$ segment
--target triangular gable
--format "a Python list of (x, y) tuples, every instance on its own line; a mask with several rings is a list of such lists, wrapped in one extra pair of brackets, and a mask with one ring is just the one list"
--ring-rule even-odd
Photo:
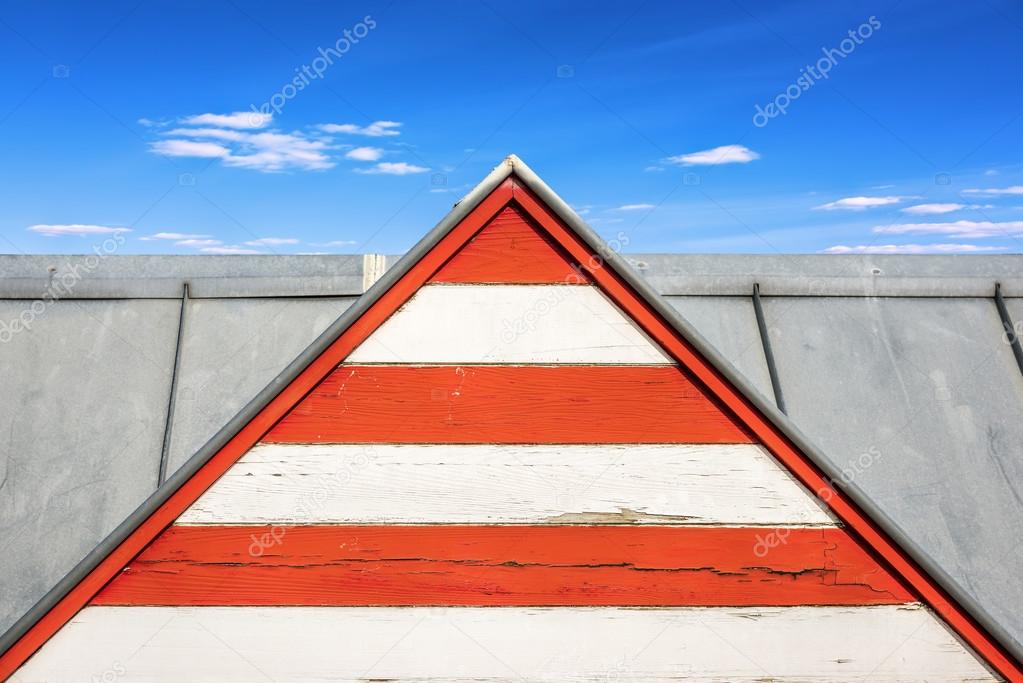
[[(547, 191), (518, 160), (509, 160), (485, 188), (410, 254), (303, 368), (192, 472), (179, 476), (131, 530), (0, 658), (0, 675), (10, 674), (85, 605), (262, 605), (663, 606), (909, 606), (923, 602), (992, 667), (1009, 680), (1021, 680), (1019, 666), (840, 490), (718, 370), (711, 366), (649, 297), (642, 297), (617, 259), (552, 210)], [(464, 456), (464, 469), (481, 478), (479, 499), (444, 503), (443, 488), (431, 490), (417, 516), (373, 506), (396, 478), (383, 475), (363, 497), (350, 490), (335, 518), (321, 501), (317, 526), (265, 514), (268, 508), (301, 509), (303, 501), (262, 498), (245, 508), (245, 498), (231, 494), (232, 477), (252, 479), (268, 456), (314, 468), (326, 459), (309, 444), (352, 444), (339, 452), (343, 462), (371, 453), (375, 463), (400, 467), (412, 458), (419, 471)], [(625, 467), (637, 491), (595, 491), (575, 513), (537, 496), (520, 503), (527, 484), (520, 480), (506, 498), (484, 486), (515, 471), (500, 452), (500, 444), (534, 444), (513, 458), (540, 470), (570, 462), (574, 469)], [(265, 565), (236, 582), (216, 567), (231, 564), (251, 531), (240, 520), (273, 538), (275, 528), (286, 528), (293, 552), (320, 559), (329, 545), (336, 564), (357, 567), (345, 574), (319, 577), (301, 591), (309, 575), (272, 565), (286, 593), (267, 591)], [(417, 549), (422, 558), (472, 565), (524, 546), (542, 570), (490, 576), (475, 566), (460, 575), (453, 593), (450, 578), (408, 580), (407, 566), (378, 565), (370, 581), (360, 580), (367, 561)], [(775, 503), (770, 517), (756, 518), (757, 508), (713, 488), (696, 500), (673, 499), (650, 473), (706, 478), (699, 468), (727, 453), (731, 469)], [(565, 576), (551, 576), (543, 566), (606, 567), (601, 575), (580, 574), (578, 580), (595, 587), (582, 597), (566, 597)], [(167, 568), (198, 550), (197, 573), (169, 583)], [(361, 544), (338, 553), (335, 535), (344, 523)], [(554, 301), (530, 295), (531, 285), (565, 285)], [(465, 444), (438, 457), (427, 447), (408, 453), (410, 444)], [(619, 568), (631, 563), (658, 571), (639, 578)], [(457, 319), (444, 319), (456, 308), (475, 334), (460, 334)], [(541, 403), (544, 410), (523, 415), (518, 406)], [(663, 511), (644, 486), (660, 487)], [(209, 532), (228, 508), (235, 517)], [(440, 486), (447, 472), (419, 486)], [(710, 564), (687, 566), (687, 555)], [(457, 519), (456, 507), (477, 514)], [(620, 505), (598, 509), (615, 495)], [(487, 285), (489, 299), (470, 285)], [(480, 555), (466, 559), (467, 543)], [(497, 524), (481, 535), (479, 523)], [(520, 554), (501, 562), (524, 563)]]

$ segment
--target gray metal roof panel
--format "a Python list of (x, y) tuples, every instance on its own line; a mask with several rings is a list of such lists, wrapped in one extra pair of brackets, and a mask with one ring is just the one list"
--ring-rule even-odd
[(747, 297), (727, 297), (669, 296), (666, 300), (711, 343), (715, 345), (736, 369), (768, 400), (773, 401), (773, 392), (751, 299)]
[[(156, 484), (176, 333), (177, 303), (172, 301), (61, 302), (32, 319), (30, 326), (1, 343), (0, 423), (0, 577), (0, 630), (9, 627), (153, 491)], [(0, 301), (0, 320), (12, 320), (26, 309), (21, 301)]]
[(95, 255), (0, 255), (0, 299), (37, 299), (49, 291), (54, 298), (180, 298), (184, 282), (190, 283), (190, 297), (359, 296), (363, 291), (363, 255), (202, 255), (130, 256), (108, 255), (101, 258)]
[(1001, 342), (1001, 324), (992, 299), (764, 298), (764, 306), (790, 416), (832, 462), (853, 480), (1013, 634), (1023, 634), (1023, 555), (1015, 545), (1023, 536), (1023, 382), (1009, 346)]
[(1023, 297), (1023, 255), (804, 255), (682, 254), (629, 254), (624, 257), (661, 295), (751, 295), (754, 283), (759, 283), (763, 296), (910, 296), (962, 297), (993, 296), (994, 281), (1001, 280), (1004, 296)]
[(172, 427), (168, 471), (174, 471), (205, 443), (290, 362), (350, 306), (355, 298), (324, 298), (302, 299), (285, 298), (281, 299), (238, 299), (190, 300), (186, 312), (174, 421)]

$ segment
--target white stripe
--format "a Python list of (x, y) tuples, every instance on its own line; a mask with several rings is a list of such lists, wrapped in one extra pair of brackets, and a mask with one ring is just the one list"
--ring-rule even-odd
[(757, 445), (531, 445), (295, 445), (261, 444), (250, 450), (177, 520), (181, 524), (300, 524), (321, 523), (386, 524), (501, 523), (505, 524), (638, 523), (697, 525), (833, 525), (832, 520), (813, 497)]
[(511, 608), (87, 607), (22, 668), (15, 680), (48, 682), (103, 680), (133, 681), (380, 680), (507, 681), (665, 681), (962, 681), (995, 680), (931, 614), (920, 606), (884, 607), (696, 608), (666, 609), (578, 608)]
[(375, 331), (346, 361), (356, 363), (542, 363), (599, 364), (663, 364), (673, 362), (597, 289), (591, 286), (534, 285), (430, 285), (420, 289), (411, 300)]

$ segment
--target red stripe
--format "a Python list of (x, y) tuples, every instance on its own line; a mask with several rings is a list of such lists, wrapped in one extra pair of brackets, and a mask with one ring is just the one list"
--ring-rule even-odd
[(431, 278), (431, 282), (538, 284), (548, 283), (577, 284), (589, 283), (590, 279), (583, 271), (574, 269), (568, 258), (515, 206), (509, 206), (504, 209)]
[(751, 438), (677, 368), (666, 366), (341, 366), (266, 435), (265, 442), (499, 443), (746, 443)]
[(171, 527), (92, 601), (98, 605), (319, 605), (342, 606), (454, 605), (463, 606), (705, 606), (874, 605), (912, 602), (911, 594), (889, 575), (842, 529), (567, 526), (456, 526)]

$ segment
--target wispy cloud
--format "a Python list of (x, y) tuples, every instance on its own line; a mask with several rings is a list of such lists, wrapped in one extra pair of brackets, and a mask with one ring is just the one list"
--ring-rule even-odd
[(175, 240), (202, 239), (212, 237), (207, 234), (196, 234), (169, 232), (160, 232), (152, 235), (145, 236), (138, 238), (143, 241), (162, 240)]
[(266, 237), (244, 242), (245, 246), (272, 246), (291, 245), (298, 244), (299, 240), (295, 238)]
[(1004, 188), (972, 188), (963, 190), (963, 194), (971, 194), (987, 196), (1014, 196), (1023, 195), (1023, 185), (1017, 185)]
[(970, 244), (945, 243), (927, 245), (915, 244), (893, 245), (858, 245), (854, 246), (838, 245), (825, 249), (822, 253), (835, 254), (919, 254), (936, 253), (940, 254), (957, 253), (978, 253), (998, 251), (1004, 251), (1005, 247), (985, 246)]
[(921, 215), (946, 214), (965, 209), (977, 209), (994, 208), (989, 204), (973, 204), (951, 203), (931, 203), (927, 204), (922, 204), (906, 207), (901, 209), (902, 212), (912, 214)]
[(354, 170), (359, 173), (368, 174), (407, 175), (428, 172), (428, 168), (411, 164), (404, 162), (381, 162), (368, 169), (358, 168)]
[(235, 245), (228, 245), (224, 246), (211, 246), (200, 249), (202, 253), (221, 255), (254, 255), (264, 253), (257, 250), (250, 249)]
[(959, 238), (977, 238), (1015, 236), (1023, 235), (1023, 221), (1007, 221), (1001, 222), (960, 220), (946, 223), (905, 223), (877, 226), (873, 228), (873, 233), (884, 234), (924, 234), (947, 235)]
[[(157, 154), (176, 157), (219, 159), (223, 165), (269, 173), (291, 171), (319, 171), (335, 167), (343, 149), (351, 147), (337, 142), (331, 136), (343, 134), (383, 137), (396, 136), (401, 123), (396, 121), (377, 121), (363, 127), (352, 124), (321, 124), (304, 129), (287, 132), (272, 127), (273, 115), (253, 112), (236, 112), (227, 114), (208, 113), (179, 118), (175, 126), (150, 121), (150, 127), (162, 138), (150, 143), (150, 150)], [(428, 169), (402, 162), (379, 163), (365, 172), (396, 175), (424, 172)], [(386, 154), (386, 150), (379, 147), (363, 146), (350, 149), (343, 156), (349, 160), (375, 162)]]
[(374, 147), (356, 147), (345, 154), (346, 158), (361, 161), (375, 161), (379, 159), (383, 156), (384, 150)]
[(655, 208), (655, 205), (647, 203), (638, 203), (634, 204), (627, 204), (617, 207), (611, 210), (618, 211), (632, 211), (647, 210)]
[(212, 239), (184, 239), (174, 242), (175, 246), (198, 248), (215, 246), (223, 244), (220, 240)]
[(337, 134), (338, 133), (376, 137), (396, 136), (400, 134), (399, 128), (403, 125), (401, 122), (383, 120), (376, 121), (364, 127), (361, 127), (355, 124), (341, 124), (329, 123), (318, 126), (324, 132)]
[(760, 158), (759, 154), (743, 145), (734, 144), (721, 146), (710, 149), (669, 157), (666, 162), (685, 166), (702, 165), (717, 165), (733, 163), (747, 163)]
[(230, 150), (222, 145), (210, 142), (204, 142), (180, 139), (158, 141), (151, 144), (151, 151), (166, 156), (182, 157), (221, 158), (230, 156)]
[(81, 236), (124, 233), (132, 231), (128, 228), (85, 224), (36, 224), (27, 228), (27, 230), (46, 236)]
[(236, 129), (259, 129), (264, 128), (272, 122), (272, 115), (252, 111), (247, 112), (236, 112), (224, 114), (207, 113), (185, 117), (181, 121), (187, 125), (198, 126), (211, 126)]
[(310, 243), (310, 246), (321, 247), (342, 247), (353, 246), (359, 243), (355, 240), (334, 240), (320, 243)]
[(816, 210), (843, 210), (860, 211), (871, 208), (896, 204), (907, 199), (911, 199), (914, 197), (894, 196), (857, 196), (842, 198), (819, 206), (813, 207)]

